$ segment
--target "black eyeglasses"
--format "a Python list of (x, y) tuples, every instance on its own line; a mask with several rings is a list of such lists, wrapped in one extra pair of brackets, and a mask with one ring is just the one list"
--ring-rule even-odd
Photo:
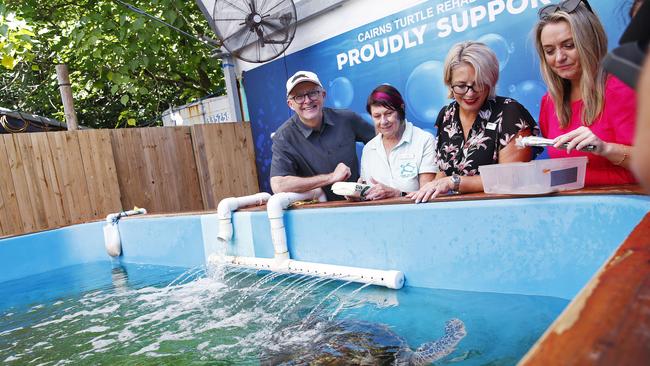
[(467, 93), (470, 89), (475, 93), (481, 93), (483, 90), (482, 86), (480, 89), (476, 84), (471, 85), (463, 84), (459, 84), (457, 85), (453, 85), (452, 88), (453, 92), (459, 95), (463, 95)]
[(586, 0), (565, 0), (555, 4), (550, 4), (543, 7), (539, 9), (538, 13), (539, 19), (544, 19), (550, 16), (554, 13), (561, 10), (566, 12), (571, 13), (575, 11), (578, 7), (581, 2), (584, 3), (585, 7), (591, 12), (594, 13), (588, 1)]
[(316, 89), (300, 95), (296, 95), (288, 98), (299, 104), (303, 103), (306, 99), (304, 99), (308, 96), (309, 100), (313, 101), (318, 99), (321, 93), (321, 89)]

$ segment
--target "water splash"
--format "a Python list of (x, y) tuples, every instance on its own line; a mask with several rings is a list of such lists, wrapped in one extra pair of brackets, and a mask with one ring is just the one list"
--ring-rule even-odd
[[(370, 286), (370, 284), (366, 284), (355, 290), (348, 296), (343, 299), (328, 318), (329, 320), (333, 320), (336, 315), (346, 306), (351, 303), (351, 299), (352, 301), (360, 291), (361, 292), (364, 289)], [(361, 305), (357, 302), (356, 306), (357, 306)]]
[[(281, 359), (286, 352), (302, 352), (314, 344), (322, 345), (332, 340), (337, 341), (336, 335), (342, 332), (356, 339), (369, 336), (359, 331), (357, 316), (370, 310), (395, 305), (396, 301), (385, 294), (396, 294), (393, 290), (373, 294), (373, 286), (300, 275), (245, 271), (230, 267), (220, 269), (221, 277), (211, 277), (211, 268), (196, 267), (184, 272), (170, 272), (167, 268), (149, 276), (127, 269), (112, 272), (112, 281), (105, 286), (77, 295), (53, 300), (48, 303), (33, 304), (20, 311), (13, 310), (0, 315), (7, 324), (0, 326), (0, 360), (11, 363), (24, 364), (37, 360), (45, 364), (65, 363), (114, 364), (133, 362), (138, 364), (187, 363), (221, 361), (238, 364), (262, 363)], [(167, 279), (150, 282), (154, 278), (161, 278)], [(360, 311), (352, 316), (351, 309)], [(114, 284), (116, 277), (119, 287)]]

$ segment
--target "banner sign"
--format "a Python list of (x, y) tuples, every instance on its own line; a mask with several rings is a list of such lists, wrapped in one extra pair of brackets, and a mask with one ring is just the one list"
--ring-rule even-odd
[[(547, 90), (541, 79), (532, 31), (540, 7), (552, 3), (548, 0), (437, 0), (424, 2), (408, 9), (365, 25), (244, 73), (243, 80), (254, 139), (260, 189), (270, 192), (269, 175), (271, 156), (271, 135), (293, 112), (287, 107), (285, 85), (288, 76), (299, 70), (309, 70), (317, 73), (327, 92), (326, 107), (353, 109), (371, 123), (370, 117), (365, 110), (366, 98), (378, 84), (389, 83), (401, 91), (406, 103), (407, 119), (416, 125), (435, 134), (434, 123), (440, 109), (449, 102), (447, 89), (443, 81), (443, 61), (451, 46), (458, 42), (469, 40), (483, 42), (495, 52), (499, 61), (500, 75), (496, 94), (514, 98), (524, 105), (535, 118), (539, 115), (540, 99)], [(618, 39), (628, 20), (624, 15), (627, 9), (619, 2), (591, 0), (592, 6), (601, 19), (609, 37), (610, 49), (618, 43)], [(357, 147), (360, 156), (362, 146)]]

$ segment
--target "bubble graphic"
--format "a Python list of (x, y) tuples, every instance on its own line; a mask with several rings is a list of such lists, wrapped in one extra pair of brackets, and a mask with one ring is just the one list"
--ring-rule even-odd
[(427, 61), (417, 66), (411, 73), (407, 80), (405, 94), (407, 108), (416, 119), (419, 125), (434, 123), (441, 108), (448, 103), (448, 90), (443, 80), (443, 63), (439, 61)]
[(351, 103), (353, 99), (354, 95), (354, 91), (353, 86), (349, 79), (342, 77), (337, 77), (329, 83), (328, 96), (332, 101), (335, 108), (347, 108)]
[(539, 117), (541, 98), (546, 92), (546, 87), (542, 82), (535, 80), (526, 80), (515, 85), (511, 85), (508, 87), (509, 95), (507, 96), (514, 98), (528, 110), (535, 119)]
[(499, 62), (499, 71), (502, 71), (508, 63), (510, 56), (514, 51), (514, 45), (509, 45), (505, 38), (498, 34), (494, 33), (489, 33), (480, 37), (477, 41), (485, 44), (492, 49), (495, 53)]
[(258, 149), (262, 149), (264, 146), (266, 137), (264, 133), (259, 133), (261, 134), (258, 134), (256, 139), (255, 140), (255, 144), (257, 148)]

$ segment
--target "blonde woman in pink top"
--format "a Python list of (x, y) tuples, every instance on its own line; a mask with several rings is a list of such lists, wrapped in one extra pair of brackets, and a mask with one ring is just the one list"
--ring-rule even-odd
[[(601, 62), (607, 51), (607, 39), (602, 25), (586, 0), (566, 0), (556, 4), (548, 5), (540, 9), (539, 20), (534, 29), (536, 47), (540, 60), (541, 72), (549, 90), (542, 100), (539, 122), (541, 132), (545, 137), (554, 139), (555, 145), (548, 150), (550, 158), (585, 156), (589, 158), (585, 181), (587, 186), (635, 183), (635, 179), (630, 170), (630, 155), (634, 132), (636, 109), (636, 97), (633, 90), (614, 77), (606, 73)], [(592, 144), (592, 152), (582, 151)], [(560, 147), (566, 143), (566, 149)]]

